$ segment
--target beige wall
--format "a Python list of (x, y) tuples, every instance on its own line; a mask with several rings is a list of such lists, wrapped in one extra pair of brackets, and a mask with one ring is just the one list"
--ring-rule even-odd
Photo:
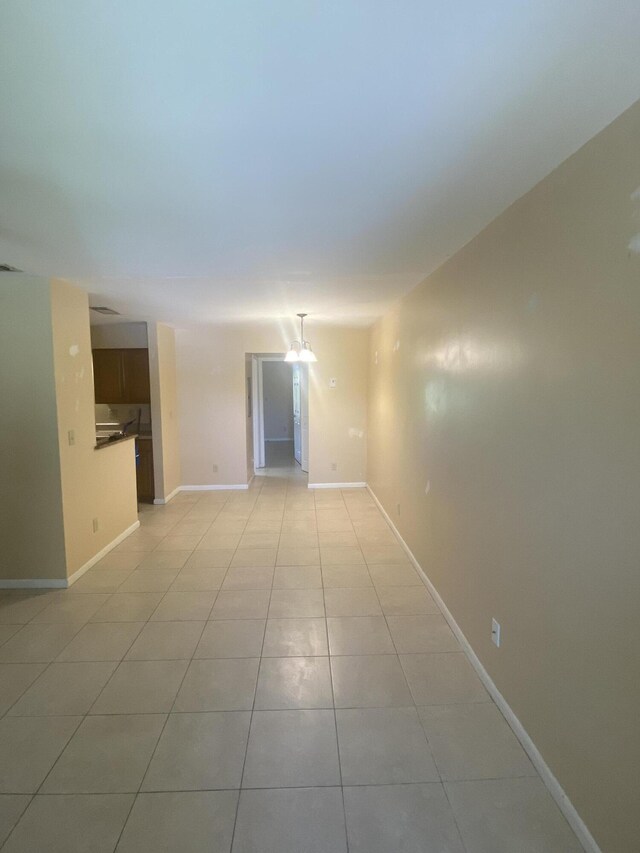
[[(70, 577), (127, 529), (137, 522), (137, 512), (134, 445), (132, 441), (95, 450), (94, 392), (89, 319), (88, 297), (84, 291), (65, 282), (54, 280), (51, 284), (51, 306), (58, 432), (67, 573)], [(93, 518), (98, 518), (98, 531), (93, 531)], [(74, 443), (69, 444), (69, 431), (73, 431)]]
[[(293, 322), (245, 326), (203, 327), (180, 330), (176, 332), (180, 423), (180, 450), (183, 485), (236, 485), (246, 483), (248, 464), (245, 395), (245, 353), (285, 353), (297, 333)], [(366, 386), (367, 330), (353, 328), (320, 326), (310, 322), (306, 331), (318, 357), (318, 363), (310, 366), (310, 445), (309, 482), (360, 482), (365, 480), (366, 448)], [(330, 377), (336, 377), (337, 387), (331, 390), (327, 384)]]
[[(640, 103), (636, 105), (501, 216), (374, 326), (370, 348), (369, 482), (443, 598), (481, 660), (606, 853), (633, 853), (640, 837), (639, 733), (640, 693), (640, 257), (627, 250), (629, 240), (640, 228), (630, 196), (640, 184)], [(492, 616), (502, 624), (503, 644), (498, 650), (489, 642)]]
[(155, 495), (156, 500), (166, 500), (181, 484), (181, 479), (178, 432), (178, 413), (175, 336), (174, 329), (160, 322), (148, 325), (149, 356), (154, 465)]
[(12, 580), (64, 578), (66, 574), (54, 375), (49, 281), (20, 274), (0, 273), (0, 391), (2, 398), (0, 414), (0, 583)]
[[(0, 492), (0, 519), (2, 548), (0, 552), (0, 583), (9, 581), (64, 582), (137, 521), (133, 443), (112, 446), (100, 451), (95, 450), (94, 396), (87, 294), (69, 284), (15, 274), (0, 275), (0, 357), (3, 403), (0, 426), (0, 441), (3, 474)], [(98, 518), (98, 531), (93, 533), (93, 519)], [(69, 432), (73, 432), (73, 444), (69, 444)]]
[[(147, 326), (146, 322), (125, 323), (115, 322), (96, 325), (91, 325), (91, 343), (93, 349), (112, 348), (148, 348)], [(90, 317), (95, 320), (95, 313)]]

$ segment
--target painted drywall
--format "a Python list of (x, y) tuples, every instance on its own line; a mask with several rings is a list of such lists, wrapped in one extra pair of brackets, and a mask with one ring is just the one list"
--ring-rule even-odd
[(91, 344), (93, 349), (112, 348), (148, 348), (148, 340), (147, 324), (145, 322), (127, 323), (108, 323), (91, 325)]
[[(95, 450), (94, 392), (88, 299), (86, 292), (66, 282), (53, 280), (50, 284), (51, 314), (59, 454), (61, 477), (67, 577), (74, 574), (138, 520), (137, 509), (134, 441), (112, 445), (99, 450)], [(95, 518), (99, 528), (94, 533), (93, 524)], [(68, 438), (73, 433), (73, 444)]]
[(263, 365), (263, 395), (264, 417), (264, 432), (265, 440), (288, 441), (293, 441), (293, 408), (292, 375), (291, 366), (285, 362), (265, 361)]
[[(636, 852), (640, 835), (638, 710), (640, 706), (640, 524), (640, 258), (627, 250), (628, 240), (638, 228), (630, 195), (640, 186), (640, 106), (639, 102), (521, 199), (379, 321), (371, 333), (368, 481), (424, 568), (503, 695), (525, 727), (604, 852)], [(497, 650), (490, 641), (492, 616), (502, 624), (502, 646)]]
[[(213, 327), (203, 326), (176, 330), (180, 428), (180, 456), (183, 485), (232, 485), (247, 483), (247, 456), (245, 389), (245, 354), (250, 353), (285, 353), (297, 332), (293, 321), (285, 324), (281, 323)], [(362, 482), (365, 478), (366, 454), (366, 401), (367, 329), (314, 325), (311, 317), (305, 331), (318, 356), (318, 362), (310, 366), (310, 482)], [(329, 377), (336, 377), (336, 388), (329, 388)]]
[(151, 412), (153, 435), (154, 474), (155, 499), (163, 501), (172, 496), (181, 483), (178, 430), (178, 413), (175, 334), (173, 328), (161, 323), (148, 324), (149, 367), (150, 372)]
[(21, 580), (34, 578), (63, 579), (66, 575), (54, 374), (50, 292), (48, 280), (12, 273), (0, 273), (0, 391), (3, 403), (0, 409), (0, 542), (0, 580)]

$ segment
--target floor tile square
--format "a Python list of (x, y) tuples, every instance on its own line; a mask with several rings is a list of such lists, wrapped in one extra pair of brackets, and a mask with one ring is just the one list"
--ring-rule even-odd
[(261, 662), (255, 704), (255, 709), (308, 709), (333, 707), (333, 697), (331, 677), (328, 657), (298, 657), (264, 658)]
[(9, 709), (42, 673), (47, 665), (43, 663), (31, 663), (19, 664), (0, 664), (0, 718)]
[(93, 622), (131, 622), (146, 621), (151, 615), (163, 597), (163, 593), (153, 592), (146, 593), (117, 593), (111, 596), (107, 602), (95, 613), (91, 620)]
[(430, 614), (428, 615), (406, 616), (387, 616), (387, 622), (398, 653), (431, 653), (459, 651), (460, 647), (454, 635), (443, 616), (439, 614)]
[(191, 554), (191, 550), (159, 550), (146, 555), (139, 565), (137, 569), (178, 569), (182, 568)]
[(266, 618), (269, 606), (270, 590), (221, 590), (218, 594), (209, 618), (213, 620), (254, 619), (262, 619)]
[(88, 853), (112, 853), (133, 802), (133, 795), (88, 795), (84, 796), (38, 796), (34, 798), (3, 849), (7, 853)]
[(450, 805), (441, 784), (436, 783), (361, 787), (345, 787), (344, 796), (350, 853), (388, 853), (399, 850), (403, 853), (465, 853)]
[(271, 589), (273, 581), (274, 571), (273, 567), (232, 567), (228, 569), (221, 589)]
[(181, 591), (175, 592), (171, 591), (166, 593), (151, 616), (149, 621), (207, 621), (217, 595), (216, 591)]
[(235, 552), (236, 545), (215, 547), (215, 543), (235, 540), (239, 541), (239, 535), (236, 534), (226, 535), (225, 539), (217, 537), (211, 547), (203, 547), (203, 541), (207, 546), (212, 541), (205, 536), (201, 541), (198, 547), (184, 564), (184, 568), (202, 569), (203, 568), (226, 568), (230, 565), (232, 557)]
[(251, 713), (243, 712), (181, 713), (170, 715), (142, 785), (142, 791), (163, 791), (232, 789), (240, 787)]
[(202, 537), (202, 534), (196, 535), (174, 535), (173, 532), (160, 540), (155, 550), (155, 554), (166, 551), (179, 552), (189, 552), (195, 549)]
[(403, 707), (410, 706), (414, 703), (397, 655), (366, 655), (364, 656), (336, 656), (331, 658), (331, 665), (336, 707), (347, 708), (386, 707)]
[(132, 570), (137, 567), (144, 557), (144, 553), (132, 551), (127, 552), (111, 551), (94, 565), (91, 571), (114, 570)]
[(220, 589), (227, 571), (227, 568), (190, 568), (186, 565), (178, 574), (170, 588), (171, 592), (186, 591), (216, 591)]
[(323, 584), (325, 588), (355, 588), (372, 587), (373, 583), (367, 567), (365, 566), (339, 566), (323, 566), (322, 570)]
[(333, 710), (286, 710), (282, 711), (254, 711), (252, 721), (243, 779), (243, 787), (297, 787), (339, 785), (340, 779), (334, 717)]
[(357, 546), (336, 546), (332, 547), (320, 547), (321, 564), (324, 566), (335, 565), (364, 565), (365, 561), (361, 549)]
[[(130, 576), (134, 570), (132, 569), (111, 569), (107, 570), (94, 567), (88, 571), (76, 581), (72, 585), (69, 589), (69, 593), (75, 594), (108, 593), (115, 593), (120, 587)], [(129, 554), (124, 553), (116, 556), (133, 556), (140, 557), (143, 555)]]
[(319, 788), (252, 790), (241, 791), (236, 830), (234, 840), (233, 853), (300, 853), (305, 850), (311, 853), (347, 853), (345, 826), (341, 790), (336, 787)]
[(439, 776), (415, 708), (377, 708), (373, 709), (353, 709), (336, 711), (343, 785), (373, 785), (439, 781)]
[(31, 624), (25, 625), (12, 637), (0, 647), (0, 663), (47, 663), (55, 659), (80, 630), (83, 624), (52, 623), (54, 624)]
[(416, 705), (433, 705), (480, 702), (489, 702), (489, 696), (465, 655), (462, 651), (449, 653), (400, 655), (400, 659)]
[(424, 587), (408, 586), (376, 586), (377, 592), (385, 616), (437, 614), (441, 612), (432, 597)]
[(161, 661), (125, 661), (121, 663), (91, 709), (91, 714), (130, 714), (165, 713), (169, 712), (189, 663), (183, 660)]
[(231, 563), (231, 567), (271, 567), (275, 566), (277, 548), (239, 549), (235, 553)]
[(32, 799), (27, 795), (0, 795), (0, 846), (1, 846), (29, 804)]
[(280, 547), (277, 554), (277, 566), (287, 566), (320, 565), (320, 553), (319, 548), (313, 547), (302, 547), (286, 548)]
[(43, 610), (34, 616), (31, 624), (48, 623), (59, 623), (74, 624), (87, 622), (102, 605), (111, 598), (109, 594), (92, 594), (72, 595), (67, 594), (53, 601)]
[(144, 715), (128, 715), (87, 716), (69, 742), (46, 779), (41, 789), (42, 793), (102, 793), (137, 792), (165, 723), (166, 715), (160, 714)]
[(133, 571), (120, 587), (118, 591), (122, 593), (131, 592), (166, 592), (176, 578), (180, 570), (178, 569), (139, 569)]
[(445, 783), (445, 787), (461, 832), (468, 853), (581, 853), (582, 848), (566, 821), (539, 778), (510, 779), (452, 782)]
[(409, 562), (402, 564), (368, 564), (368, 568), (373, 582), (376, 587), (392, 586), (395, 587), (420, 587), (424, 590), (424, 585), (413, 566)]
[(229, 853), (233, 834), (238, 795), (238, 791), (187, 791), (183, 792), (147, 793), (138, 795), (117, 848), (117, 853), (203, 853)]
[(386, 545), (363, 543), (362, 550), (367, 564), (400, 564), (408, 561), (408, 557), (406, 552), (399, 543)]
[(382, 616), (382, 610), (375, 589), (371, 587), (361, 587), (359, 588), (327, 588), (324, 593), (326, 612), (327, 616), (331, 617), (354, 616)]
[(8, 712), (8, 716), (57, 716), (86, 714), (117, 666), (116, 662), (76, 662), (52, 663)]
[(145, 622), (118, 622), (116, 623), (89, 623), (82, 628), (65, 648), (61, 651), (56, 660), (61, 661), (120, 661), (124, 656), (144, 626)]
[(190, 659), (193, 655), (206, 623), (202, 621), (180, 621), (176, 622), (150, 622), (145, 625), (126, 655), (126, 660), (171, 660)]
[(329, 617), (327, 621), (330, 651), (333, 655), (395, 654), (395, 649), (384, 617)]
[(4, 717), (0, 722), (0, 793), (35, 793), (83, 718), (74, 716), (62, 717)]
[(252, 710), (259, 663), (258, 658), (243, 658), (225, 659), (194, 659), (190, 664), (175, 701), (173, 711), (180, 712)]
[(273, 589), (269, 609), (269, 618), (286, 618), (319, 617), (325, 616), (323, 589)]
[(242, 619), (238, 620), (219, 620), (207, 622), (194, 655), (195, 659), (216, 658), (242, 658), (259, 657), (261, 653), (265, 628), (266, 620), (257, 620)]
[(286, 567), (282, 566), (276, 568), (273, 583), (273, 589), (317, 589), (322, 588), (322, 580), (321, 571), (318, 566), (296, 566)]
[(306, 656), (328, 655), (326, 623), (324, 618), (287, 618), (285, 619), (271, 619), (267, 621), (263, 652), (263, 657)]
[(464, 780), (511, 777), (535, 776), (536, 772), (519, 742), (494, 703), (480, 703), (464, 705), (438, 705), (419, 708), (419, 714), (442, 780)]
[(25, 593), (13, 592), (0, 592), (0, 624), (26, 624), (49, 605), (53, 599), (50, 593)]

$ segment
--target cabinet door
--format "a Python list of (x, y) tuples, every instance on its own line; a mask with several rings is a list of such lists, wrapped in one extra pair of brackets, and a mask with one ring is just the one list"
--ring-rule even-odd
[(154, 496), (154, 484), (153, 461), (152, 442), (149, 440), (138, 440), (136, 443), (137, 457), (136, 462), (137, 496), (139, 502), (153, 502)]
[(150, 403), (149, 362), (147, 349), (122, 349), (124, 369), (124, 387), (125, 403)]
[(124, 402), (124, 382), (122, 356), (122, 351), (115, 349), (94, 349), (93, 354), (95, 397), (95, 403), (119, 403)]

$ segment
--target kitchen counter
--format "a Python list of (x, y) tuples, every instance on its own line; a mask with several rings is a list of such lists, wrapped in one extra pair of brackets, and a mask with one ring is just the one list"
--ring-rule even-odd
[(112, 439), (108, 437), (101, 438), (97, 438), (95, 448), (97, 450), (110, 446), (138, 438), (137, 434), (129, 434), (125, 436), (120, 436), (116, 438)]

